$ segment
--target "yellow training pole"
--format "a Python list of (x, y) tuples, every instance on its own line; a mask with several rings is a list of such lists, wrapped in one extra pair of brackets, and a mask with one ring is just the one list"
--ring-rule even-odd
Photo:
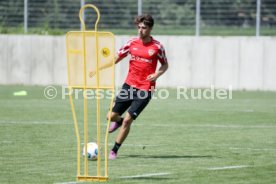
[[(82, 26), (83, 35), (84, 63), (84, 78), (85, 82), (84, 89), (85, 93), (84, 98), (84, 135), (85, 153), (87, 154), (88, 133), (88, 129), (87, 110), (87, 100), (86, 89), (87, 85), (86, 80), (86, 70), (87, 72), (86, 65), (86, 49), (85, 38), (86, 28), (84, 20), (82, 18), (83, 13), (84, 9), (89, 8), (91, 8), (95, 10), (97, 14), (97, 19), (95, 25), (94, 32), (95, 30), (96, 44), (96, 77), (97, 81), (96, 88), (97, 110), (97, 139), (98, 149), (97, 170), (97, 176), (101, 175), (100, 171), (101, 161), (101, 157), (100, 132), (100, 101), (98, 93), (99, 87), (99, 66), (98, 62), (99, 58), (98, 53), (98, 40), (97, 29), (98, 23), (100, 19), (100, 14), (98, 9), (95, 5), (87, 4), (80, 9), (79, 16)], [(86, 154), (85, 157), (84, 164), (85, 174), (83, 175), (88, 176), (88, 162)]]
[(73, 116), (74, 124), (75, 132), (77, 139), (77, 174), (79, 177), (80, 173), (80, 151), (81, 153), (80, 145), (81, 147), (80, 142), (80, 138), (78, 126), (78, 122), (77, 121), (75, 109), (72, 96), (71, 91), (72, 93), (72, 88), (69, 88), (70, 91), (69, 96), (71, 107), (72, 112)]
[(99, 75), (99, 50), (98, 48), (99, 44), (97, 31), (97, 27), (95, 27), (95, 31), (96, 45), (96, 85), (97, 87), (96, 92), (97, 110), (97, 129), (97, 143), (99, 148), (98, 151), (97, 168), (97, 174), (98, 176), (101, 175), (101, 141), (101, 135), (100, 118), (100, 103), (99, 88), (100, 84)]
[[(115, 45), (115, 39), (113, 34), (109, 32), (98, 32), (97, 28), (100, 18), (100, 13), (96, 6), (89, 4), (87, 4), (80, 9), (79, 16), (82, 27), (82, 31), (71, 31), (66, 34), (67, 48), (67, 60), (68, 70), (69, 96), (74, 122), (74, 126), (77, 139), (77, 181), (108, 181), (108, 135), (109, 137), (108, 128), (109, 130), (111, 116), (108, 117), (104, 143), (104, 161), (105, 159), (104, 168), (104, 177), (101, 173), (101, 163), (102, 157), (101, 153), (102, 149), (101, 144), (102, 144), (101, 137), (101, 101), (100, 99), (101, 95), (100, 90), (112, 90), (112, 98), (109, 107), (109, 115), (111, 115), (112, 107), (114, 101), (115, 87), (115, 65), (114, 61)], [(89, 170), (90, 162), (88, 166), (88, 150), (87, 145), (89, 141), (88, 102), (88, 89), (96, 91), (96, 124), (98, 152), (96, 165), (91, 162), (91, 165), (95, 165), (97, 168), (97, 172), (96, 176), (90, 175)], [(81, 168), (81, 138), (75, 108), (73, 101), (72, 90), (75, 89), (83, 89), (83, 95), (84, 99), (83, 106), (84, 110), (83, 115), (83, 134), (84, 152), (83, 171)], [(94, 31), (86, 31), (86, 27), (82, 15), (85, 8), (91, 8), (95, 10), (98, 16), (95, 25)], [(109, 68), (108, 71), (101, 71)]]
[[(77, 119), (74, 105), (72, 96), (73, 90), (73, 89), (70, 85), (69, 90), (69, 96), (71, 109), (73, 117), (74, 122), (74, 126), (75, 132), (77, 139), (77, 176), (81, 175), (80, 174), (80, 152), (81, 148), (80, 140), (80, 136), (79, 132)], [(70, 57), (68, 52), (67, 53), (67, 59), (68, 59), (67, 63), (68, 81), (69, 85), (71, 84), (70, 73), (70, 68), (69, 59)], [(69, 50), (68, 45), (68, 35), (66, 35), (66, 45), (67, 51), (70, 51)]]
[[(87, 97), (87, 82), (86, 75), (87, 67), (86, 69), (87, 64), (86, 59), (86, 47), (85, 32), (82, 33), (83, 52), (83, 59), (84, 63), (83, 68), (83, 77), (84, 83), (83, 90), (84, 104), (84, 149), (85, 153), (84, 164), (84, 176), (88, 176), (88, 163), (87, 152), (88, 134), (88, 114), (87, 110), (88, 106)], [(85, 27), (84, 28), (85, 30)]]
[[(111, 103), (110, 101), (109, 112), (108, 120), (107, 124), (105, 136), (105, 177), (108, 177), (108, 143), (109, 133), (108, 131), (110, 126), (111, 118), (112, 107), (114, 102), (115, 86), (115, 64), (114, 66), (115, 62), (115, 58), (112, 58), (114, 59), (110, 62), (114, 63), (112, 65), (113, 76), (112, 77), (112, 89), (111, 87), (112, 92)], [(115, 45), (115, 40), (113, 35), (113, 45)], [(113, 52), (115, 52), (115, 48), (113, 48)]]

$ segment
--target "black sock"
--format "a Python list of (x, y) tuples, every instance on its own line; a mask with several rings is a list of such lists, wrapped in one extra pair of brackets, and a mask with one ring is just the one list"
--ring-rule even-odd
[(121, 145), (122, 144), (120, 144), (116, 142), (115, 143), (115, 144), (113, 148), (112, 147), (112, 152), (113, 150), (116, 154), (117, 153)]
[(125, 119), (121, 117), (121, 118), (117, 123), (120, 125), (122, 125), (123, 119)]

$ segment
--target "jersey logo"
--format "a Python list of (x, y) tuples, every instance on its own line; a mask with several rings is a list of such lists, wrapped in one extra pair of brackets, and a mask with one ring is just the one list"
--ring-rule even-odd
[(156, 52), (152, 49), (149, 49), (148, 52), (149, 56), (151, 56)]

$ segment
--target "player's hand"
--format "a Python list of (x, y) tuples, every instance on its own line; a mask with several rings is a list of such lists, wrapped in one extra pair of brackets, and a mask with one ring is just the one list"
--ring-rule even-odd
[(154, 73), (155, 74), (150, 74), (147, 78), (147, 80), (151, 82), (155, 82), (157, 80), (158, 76), (158, 75)]

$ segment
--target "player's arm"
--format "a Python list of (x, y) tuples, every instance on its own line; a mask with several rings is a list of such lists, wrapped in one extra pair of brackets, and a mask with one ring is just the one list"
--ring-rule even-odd
[(124, 58), (120, 58), (118, 55), (116, 55), (114, 60), (111, 60), (107, 63), (99, 67), (99, 70), (101, 70), (111, 67), (113, 64), (113, 62), (116, 64)]
[(157, 78), (158, 78), (167, 71), (168, 67), (169, 67), (167, 62), (165, 63), (163, 63), (158, 70), (158, 71), (153, 74), (150, 74), (147, 78), (147, 80), (153, 82), (157, 80)]
[[(101, 66), (100, 66), (98, 70), (100, 71), (110, 67), (115, 63), (116, 64), (121, 61), (124, 57), (119, 57), (119, 55), (116, 55), (114, 60), (111, 60), (107, 63)], [(92, 77), (96, 75), (96, 71), (91, 71), (89, 75), (91, 76), (89, 77)]]
[(111, 67), (113, 64), (113, 62), (116, 64), (121, 61), (124, 57), (119, 57), (119, 55), (116, 55), (114, 60), (111, 60), (107, 63), (99, 67), (99, 70), (101, 70)]

